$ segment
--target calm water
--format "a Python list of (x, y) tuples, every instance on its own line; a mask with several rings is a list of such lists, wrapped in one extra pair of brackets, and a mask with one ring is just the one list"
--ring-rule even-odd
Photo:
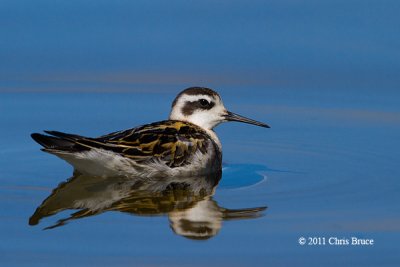
[[(0, 226), (0, 266), (344, 266), (400, 266), (400, 90), (400, 15), (400, 2), (392, 0), (304, 1), (284, 0), (250, 1), (105, 1), (1, 0), (0, 5)], [(204, 86), (213, 88), (220, 92), (227, 108), (234, 112), (268, 123), (271, 129), (233, 123), (220, 125), (216, 130), (223, 144), (224, 168), (219, 185), (213, 190), (212, 185), (204, 183), (204, 195), (191, 195), (182, 188), (150, 197), (130, 180), (97, 180), (92, 177), (72, 177), (72, 168), (60, 159), (42, 152), (29, 135), (46, 129), (95, 136), (167, 118), (173, 97), (181, 90), (190, 86)], [(299, 245), (299, 237), (349, 239), (353, 237), (375, 240), (374, 246)], [(163, 187), (165, 183), (147, 185), (151, 189)], [(196, 233), (208, 237), (195, 241)]]
[[(108, 201), (107, 182), (81, 179), (74, 185), (61, 186), (63, 191), (49, 202), (47, 213), (57, 213), (43, 219), (35, 226), (28, 226), (29, 218), (58, 185), (72, 176), (72, 168), (64, 162), (39, 150), (39, 146), (30, 139), (29, 133), (46, 129), (54, 129), (94, 136), (151, 121), (163, 119), (169, 111), (169, 102), (175, 95), (167, 92), (111, 94), (105, 93), (83, 94), (43, 93), (2, 94), (0, 102), (0, 122), (3, 127), (1, 134), (1, 215), (0, 228), (2, 240), (0, 247), (2, 266), (86, 266), (90, 265), (103, 266), (150, 265), (155, 266), (198, 265), (221, 266), (315, 264), (331, 266), (347, 262), (365, 266), (395, 266), (399, 261), (398, 247), (400, 218), (399, 207), (400, 172), (398, 167), (400, 123), (399, 105), (392, 105), (394, 100), (388, 96), (379, 98), (378, 92), (362, 97), (363, 101), (351, 106), (347, 101), (360, 98), (355, 91), (337, 92), (329, 96), (330, 102), (326, 102), (326, 94), (309, 91), (295, 103), (286, 96), (297, 93), (287, 89), (287, 94), (279, 95), (271, 91), (259, 89), (244, 101), (240, 99), (248, 92), (243, 87), (228, 91), (221, 87), (220, 91), (227, 107), (234, 111), (270, 124), (273, 128), (267, 129), (235, 123), (221, 125), (217, 129), (224, 147), (224, 168), (221, 181), (212, 197), (206, 200), (207, 208), (215, 211), (210, 223), (214, 229), (206, 240), (195, 240), (181, 236), (173, 224), (177, 213), (163, 209), (156, 214), (112, 208), (69, 221), (64, 225), (53, 229), (43, 230), (76, 212), (71, 203), (86, 198), (98, 205)], [(369, 247), (339, 246), (300, 246), (297, 240), (301, 237), (373, 238), (375, 244)], [(245, 210), (245, 215), (230, 220), (226, 210)], [(82, 191), (97, 186), (96, 197)], [(245, 209), (268, 207), (252, 212)]]

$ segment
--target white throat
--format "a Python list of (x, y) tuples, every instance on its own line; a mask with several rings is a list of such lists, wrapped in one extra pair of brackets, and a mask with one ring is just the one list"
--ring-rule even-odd
[[(224, 119), (223, 115), (227, 112), (221, 100), (213, 98), (207, 95), (182, 95), (174, 105), (172, 108), (169, 118), (171, 120), (176, 120), (188, 122), (192, 123), (200, 127), (207, 132), (214, 142), (218, 145), (219, 149), (222, 149), (220, 141), (217, 136), (213, 129), (213, 128), (225, 120)], [(210, 102), (214, 102), (215, 104), (212, 108), (207, 110), (197, 109), (188, 114), (185, 114), (184, 107), (189, 102), (194, 102), (199, 100), (199, 98), (205, 99)]]
[[(223, 116), (226, 112), (225, 107), (219, 99), (213, 99), (207, 95), (183, 95), (175, 104), (173, 107), (169, 117), (170, 120), (179, 120), (189, 122), (197, 125), (206, 130), (211, 130), (220, 123), (224, 120)], [(183, 109), (186, 103), (191, 102), (197, 101), (200, 97), (210, 102), (213, 101), (215, 102), (215, 106), (211, 109), (207, 110), (194, 110), (189, 114), (185, 114)]]

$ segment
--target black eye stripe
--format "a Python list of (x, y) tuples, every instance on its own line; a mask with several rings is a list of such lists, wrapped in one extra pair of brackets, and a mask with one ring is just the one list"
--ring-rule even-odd
[(186, 116), (191, 115), (193, 114), (195, 110), (208, 110), (214, 107), (215, 103), (213, 102), (209, 102), (206, 100), (208, 104), (206, 105), (201, 104), (200, 101), (186, 101), (182, 108), (182, 114), (184, 114)]

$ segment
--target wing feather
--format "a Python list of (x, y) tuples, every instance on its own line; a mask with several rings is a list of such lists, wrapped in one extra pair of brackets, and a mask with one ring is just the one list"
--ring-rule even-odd
[[(99, 148), (115, 152), (138, 162), (149, 161), (161, 161), (171, 167), (176, 167), (183, 166), (190, 163), (193, 156), (198, 150), (201, 153), (205, 154), (208, 146), (212, 140), (204, 130), (193, 124), (180, 121), (163, 121), (123, 131), (116, 132), (96, 138), (88, 138), (74, 135), (68, 136), (63, 135), (62, 138), (74, 141), (78, 146), (82, 146), (86, 148)], [(50, 133), (60, 137), (61, 133)]]

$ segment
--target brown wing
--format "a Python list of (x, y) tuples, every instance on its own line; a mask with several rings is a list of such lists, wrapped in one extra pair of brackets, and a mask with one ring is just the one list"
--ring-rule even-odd
[(161, 160), (171, 167), (183, 166), (189, 163), (194, 153), (198, 151), (205, 154), (208, 146), (213, 142), (205, 131), (199, 127), (190, 123), (179, 121), (172, 121), (168, 120), (154, 123), (123, 131), (113, 133), (96, 138), (88, 138), (80, 136), (65, 134), (57, 132), (46, 132), (58, 137), (75, 142), (75, 149), (83, 150), (93, 148), (100, 148), (118, 153), (139, 162)]

